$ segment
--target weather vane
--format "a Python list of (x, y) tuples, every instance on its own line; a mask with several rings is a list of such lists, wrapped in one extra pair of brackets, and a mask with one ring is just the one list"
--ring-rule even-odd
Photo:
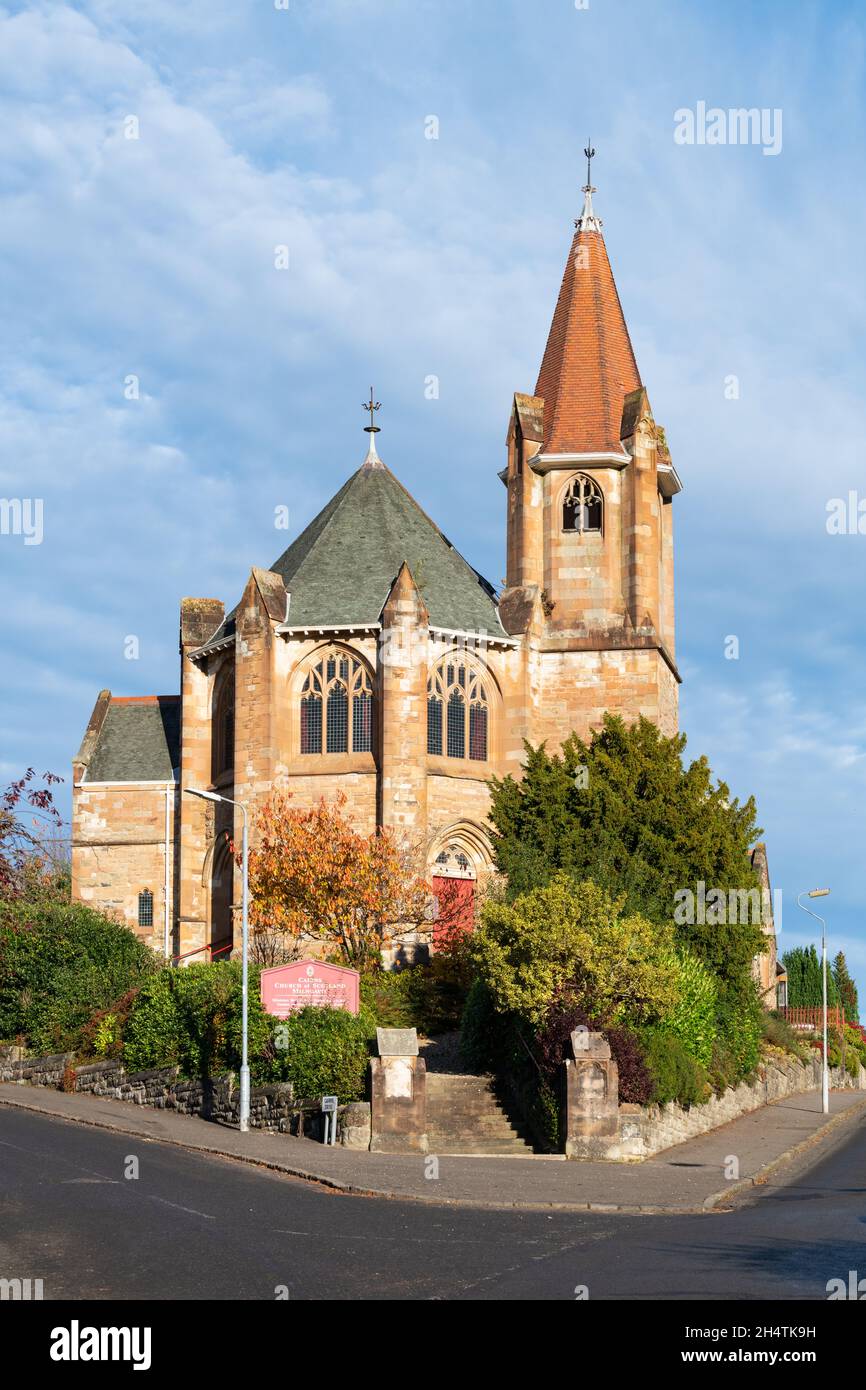
[(369, 402), (362, 403), (362, 408), (370, 413), (370, 424), (364, 427), (365, 431), (372, 434), (380, 431), (380, 427), (376, 426), (374, 422), (374, 413), (381, 408), (380, 403), (374, 402), (373, 389), (371, 386), (370, 391), (370, 397)]
[(586, 188), (591, 190), (591, 161), (596, 153), (595, 149), (591, 146), (589, 139), (587, 145), (584, 149), (584, 154), (587, 159), (587, 183)]

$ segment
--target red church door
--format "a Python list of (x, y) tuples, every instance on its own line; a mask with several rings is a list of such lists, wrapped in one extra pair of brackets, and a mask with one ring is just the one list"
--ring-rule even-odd
[(469, 862), (465, 855), (452, 850), (442, 852), (437, 858), (431, 884), (437, 907), (433, 931), (433, 949), (442, 949), (455, 934), (472, 930), (475, 918), (475, 879)]

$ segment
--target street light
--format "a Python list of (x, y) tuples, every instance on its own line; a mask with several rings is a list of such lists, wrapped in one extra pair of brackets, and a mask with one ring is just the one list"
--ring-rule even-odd
[(190, 794), (211, 802), (221, 802), (240, 808), (243, 818), (242, 851), (242, 1056), (240, 1072), (240, 1093), (239, 1126), (241, 1132), (247, 1132), (249, 1128), (250, 1098), (250, 1074), (248, 1060), (248, 834), (247, 811), (245, 803), (235, 801), (214, 792), (188, 787), (186, 791)]
[(813, 899), (829, 895), (830, 889), (823, 888), (801, 893), (797, 899), (797, 904), (805, 912), (821, 924), (822, 932), (822, 980), (823, 1002), (823, 1057), (822, 1080), (822, 1103), (823, 1113), (829, 1113), (829, 1078), (828, 1045), (827, 994), (827, 967), (826, 924), (824, 920), (802, 904), (801, 899), (806, 896)]

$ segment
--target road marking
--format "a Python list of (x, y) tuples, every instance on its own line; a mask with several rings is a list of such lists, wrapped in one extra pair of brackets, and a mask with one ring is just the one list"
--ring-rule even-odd
[(216, 1220), (215, 1216), (208, 1214), (174, 1203), (163, 1198), (152, 1194), (148, 1194), (151, 1200), (155, 1201), (181, 1211), (192, 1214), (207, 1220)]

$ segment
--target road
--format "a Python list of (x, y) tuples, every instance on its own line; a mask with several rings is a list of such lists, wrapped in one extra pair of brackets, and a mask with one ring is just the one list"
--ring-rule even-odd
[(639, 1216), (466, 1210), (347, 1196), (241, 1164), (0, 1106), (0, 1278), (41, 1278), (46, 1299), (212, 1299), (273, 1300), (279, 1291), (293, 1299), (571, 1300), (582, 1285), (592, 1299), (827, 1299), (826, 1282), (855, 1270), (866, 1278), (866, 1123), (861, 1123), (833, 1150), (791, 1181), (766, 1188), (755, 1204), (727, 1213), (681, 1216)]

